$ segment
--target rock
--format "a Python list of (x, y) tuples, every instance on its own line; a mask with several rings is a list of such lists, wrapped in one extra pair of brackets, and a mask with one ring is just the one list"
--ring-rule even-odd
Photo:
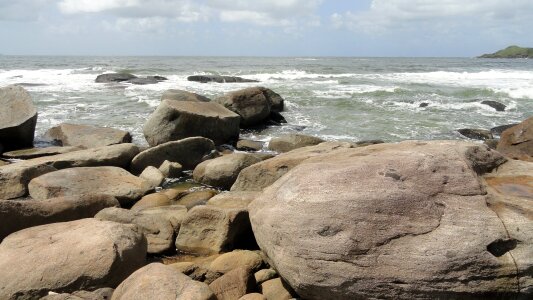
[(171, 162), (167, 160), (166, 160), (160, 165), (159, 169), (163, 175), (167, 178), (177, 178), (182, 176), (182, 172), (183, 168), (182, 165), (176, 162)]
[(259, 271), (257, 271), (254, 275), (255, 279), (258, 285), (262, 284), (264, 282), (275, 278), (278, 276), (277, 272), (273, 269), (263, 269)]
[(3, 107), (0, 111), (0, 142), (4, 147), (5, 150), (12, 150), (31, 147), (33, 146), (34, 135), (37, 119), (37, 111), (33, 104), (30, 94), (23, 88), (19, 86), (10, 85), (6, 87), (0, 88), (0, 107)]
[(512, 124), (502, 125), (494, 127), (490, 129), (491, 134), (493, 134), (493, 136), (500, 136), (503, 132), (504, 131), (508, 129), (517, 125), (518, 125), (518, 123), (514, 123)]
[(150, 194), (143, 197), (131, 207), (132, 212), (133, 211), (138, 211), (154, 207), (166, 206), (171, 205), (171, 201), (168, 196), (162, 193), (152, 193), (154, 194)]
[(253, 192), (243, 191), (238, 191), (234, 192), (227, 192), (221, 193), (211, 198), (207, 203), (207, 205), (212, 206), (216, 206), (216, 207), (233, 209), (234, 208), (243, 209), (247, 210), (248, 205), (256, 198), (258, 197), (260, 193), (252, 191)]
[(362, 147), (372, 145), (385, 143), (383, 142), (385, 141), (377, 139), (375, 140), (364, 140), (356, 142), (355, 145), (359, 147)]
[(209, 269), (214, 272), (225, 274), (231, 271), (240, 267), (245, 267), (249, 270), (254, 271), (254, 272), (260, 269), (263, 264), (262, 256), (253, 251), (245, 250), (236, 250), (231, 252), (227, 253), (221, 255), (211, 262)]
[(471, 139), (482, 140), (492, 139), (493, 137), (490, 131), (489, 130), (479, 129), (459, 129), (458, 132), (462, 135), (466, 137)]
[(278, 179), (303, 161), (312, 157), (326, 153), (340, 151), (354, 146), (349, 143), (337, 142), (327, 142), (314, 146), (304, 147), (285, 153), (279, 155), (275, 157), (253, 165), (242, 170), (233, 186), (230, 191), (259, 191), (275, 182)]
[(506, 107), (507, 106), (499, 102), (490, 100), (485, 100), (480, 103), (489, 106), (493, 108), (497, 111), (505, 111)]
[(147, 208), (142, 210), (140, 214), (147, 216), (154, 215), (161, 219), (167, 220), (172, 226), (176, 237), (177, 233), (178, 234), (181, 224), (185, 218), (188, 211), (186, 207), (182, 205), (170, 205), (166, 206)]
[(271, 112), (276, 113), (282, 112), (284, 109), (284, 99), (278, 94), (270, 89), (266, 88), (261, 88), (263, 91), (266, 97), (269, 101), (271, 104)]
[[(264, 297), (268, 300), (289, 300), (295, 298), (296, 295), (292, 288), (280, 278), (275, 278), (262, 283), (260, 286), (261, 291)], [(327, 298), (330, 299), (332, 298)]]
[(250, 244), (255, 244), (253, 233), (251, 230), (247, 211), (235, 209), (225, 209), (209, 206), (196, 206), (190, 210), (181, 225), (179, 233), (176, 242), (176, 248), (180, 251), (188, 253), (207, 254), (214, 254), (229, 251), (240, 248), (248, 248)]
[(190, 137), (195, 137), (199, 136), (211, 139), (218, 145), (230, 142), (238, 139), (240, 117), (236, 114), (216, 103), (210, 102), (176, 101), (165, 99), (160, 104), (144, 125), (143, 130), (144, 135), (147, 141), (150, 146), (156, 146), (165, 143)]
[(217, 300), (233, 300), (238, 299), (243, 296), (256, 290), (256, 283), (254, 278), (249, 269), (245, 267), (240, 267), (231, 271), (212, 282), (209, 286), (216, 296)]
[(150, 299), (173, 300), (186, 300), (190, 299), (199, 300), (215, 300), (216, 298), (210, 289), (207, 284), (195, 281), (171, 267), (158, 263), (152, 263), (136, 271), (117, 287), (111, 299), (114, 300), (141, 300)]
[(191, 209), (193, 207), (200, 205), (205, 205), (209, 199), (216, 195), (218, 193), (217, 192), (213, 190), (208, 189), (206, 190), (194, 191), (189, 193), (186, 195), (180, 198), (175, 202), (176, 204), (183, 205), (187, 207), (187, 209)]
[(529, 161), (533, 161), (533, 117), (530, 117), (518, 125), (505, 130), (501, 135), (500, 140), (496, 150), (511, 158)]
[(103, 195), (87, 195), (78, 197), (66, 197), (54, 198), (46, 200), (0, 200), (0, 241), (10, 234), (23, 229), (35, 226), (59, 222), (64, 222), (93, 217), (101, 210), (108, 207), (118, 207), (119, 203), (114, 197)]
[(186, 79), (189, 81), (192, 81), (204, 83), (210, 82), (223, 83), (240, 83), (259, 82), (256, 80), (244, 79), (244, 78), (233, 76), (229, 76), (209, 75), (192, 75), (194, 76), (190, 76)]
[(99, 83), (103, 83), (120, 82), (127, 81), (132, 79), (137, 78), (137, 77), (131, 74), (125, 73), (107, 73), (109, 74), (104, 74), (98, 75), (96, 79), (95, 78), (95, 82)]
[(28, 149), (16, 150), (8, 152), (2, 154), (2, 156), (11, 159), (29, 159), (55, 155), (60, 154), (68, 153), (81, 150), (83, 149), (80, 147), (47, 147), (45, 148), (32, 148)]
[(423, 102), (419, 104), (420, 109), (421, 108), (428, 107), (429, 105), (429, 103), (425, 102)]
[(201, 281), (210, 284), (224, 274), (218, 273), (209, 270), (209, 264), (220, 255), (210, 255), (212, 256), (204, 257), (191, 256), (186, 262), (181, 262), (170, 264), (173, 268), (185, 274), (194, 280)]
[(181, 101), (203, 102), (209, 102), (212, 100), (208, 98), (198, 94), (189, 92), (187, 91), (175, 89), (169, 89), (162, 94), (161, 100), (166, 100), (166, 99), (170, 100)]
[(30, 181), (28, 187), (30, 195), (35, 199), (40, 200), (63, 196), (73, 196), (91, 194), (100, 194), (115, 196), (121, 205), (130, 205), (147, 193), (153, 187), (146, 181), (132, 175), (128, 172), (118, 167), (81, 167), (61, 170), (42, 175)]
[(136, 212), (120, 208), (107, 208), (100, 211), (94, 218), (99, 220), (110, 221), (127, 224), (135, 224), (141, 229), (147, 240), (147, 252), (151, 254), (159, 254), (164, 253), (170, 250), (174, 241), (174, 231), (170, 222), (166, 219), (160, 218), (155, 214), (143, 214), (143, 212)]
[[(533, 282), (527, 272), (533, 265), (532, 256), (522, 255), (520, 260), (513, 259), (514, 253), (531, 252), (531, 240), (524, 240), (509, 252), (504, 241), (509, 239), (508, 231), (493, 209), (487, 205), (489, 198), (480, 175), (495, 169), (506, 161), (500, 154), (482, 145), (465, 142), (443, 141), (426, 142), (410, 141), (396, 144), (383, 144), (346, 150), (332, 154), (327, 154), (306, 160), (265, 190), (249, 207), (251, 222), (259, 245), (272, 261), (276, 270), (303, 299), (342, 299), (393, 298), (397, 299), (468, 298), (527, 297), (533, 290)], [(457, 243), (450, 247), (450, 241), (467, 241), (469, 243)], [(502, 247), (507, 250), (499, 252), (490, 249)], [(519, 232), (528, 231), (525, 226)]]
[(269, 150), (275, 151), (279, 153), (288, 152), (295, 149), (308, 146), (312, 146), (317, 145), (325, 141), (317, 137), (310, 136), (298, 134), (288, 134), (275, 138), (270, 141), (268, 146)]
[(499, 142), (499, 139), (488, 139), (484, 141), (484, 144), (488, 146), (490, 149), (495, 150), (496, 150), (497, 146)]
[(139, 78), (134, 78), (127, 81), (129, 83), (137, 85), (141, 85), (156, 84), (162, 81), (152, 76), (153, 77)]
[(105, 287), (115, 287), (134, 271), (144, 265), (146, 253), (146, 239), (135, 226), (89, 219), (83, 219), (76, 221), (43, 225), (22, 230), (12, 234), (5, 238), (0, 246), (0, 299), (34, 299), (47, 295), (49, 291), (60, 292), (71, 292), (85, 289), (89, 290)]
[(253, 87), (231, 92), (215, 99), (213, 101), (222, 105), (228, 109), (238, 114), (241, 118), (240, 123), (241, 127), (248, 127), (259, 124), (266, 120), (270, 116), (272, 103), (270, 102), (267, 94), (264, 88)]
[(153, 188), (158, 187), (164, 182), (165, 178), (164, 174), (157, 168), (152, 166), (147, 166), (144, 170), (139, 176), (141, 178), (145, 180), (150, 183)]
[(251, 294), (247, 294), (238, 299), (239, 300), (266, 300), (266, 299), (262, 294), (258, 293), (249, 293)]
[(63, 124), (50, 128), (45, 134), (45, 138), (50, 139), (62, 146), (76, 146), (86, 148), (94, 148), (124, 143), (131, 143), (132, 138), (129, 132), (121, 130), (105, 127), (101, 127), (86, 125), (73, 124), (63, 123)]
[(111, 288), (103, 288), (93, 291), (77, 291), (70, 294), (66, 293), (56, 294), (50, 294), (40, 299), (41, 300), (107, 300), (111, 299), (114, 290)]
[(67, 153), (44, 157), (37, 158), (11, 164), (0, 168), (0, 199), (10, 199), (24, 196), (28, 193), (27, 186), (32, 179), (41, 175), (61, 169), (74, 167), (97, 166), (107, 166), (128, 167), (134, 156), (139, 153), (138, 147), (132, 144), (120, 144), (118, 145), (108, 146)]
[(0, 167), (7, 165), (9, 165), (9, 162), (1, 160), (0, 161)]
[(281, 115), (281, 113), (273, 111), (271, 111), (271, 113), (269, 117), (269, 121), (274, 125), (281, 126), (281, 124), (286, 124), (287, 122), (287, 121), (283, 115)]
[(194, 169), (193, 176), (194, 180), (207, 185), (229, 190), (237, 178), (241, 170), (254, 164), (263, 161), (251, 154), (243, 153), (233, 153), (202, 162)]
[(245, 151), (259, 151), (263, 149), (263, 147), (264, 143), (259, 141), (245, 140), (239, 140), (236, 145), (236, 149), (238, 150)]
[(194, 137), (176, 141), (169, 142), (146, 150), (134, 157), (131, 163), (131, 169), (133, 174), (138, 174), (149, 166), (160, 167), (164, 162), (164, 161), (177, 162), (183, 166), (186, 170), (192, 170), (215, 150), (215, 145), (211, 140), (201, 137)]

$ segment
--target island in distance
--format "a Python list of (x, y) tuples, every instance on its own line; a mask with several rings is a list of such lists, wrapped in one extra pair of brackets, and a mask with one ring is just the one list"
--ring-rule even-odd
[(533, 58), (533, 48), (526, 48), (512, 45), (504, 49), (491, 54), (485, 54), (478, 57), (480, 58)]

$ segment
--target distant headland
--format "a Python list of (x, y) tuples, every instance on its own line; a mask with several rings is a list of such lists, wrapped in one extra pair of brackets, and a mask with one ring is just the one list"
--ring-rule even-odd
[(533, 48), (526, 48), (512, 45), (504, 49), (491, 54), (485, 54), (478, 57), (480, 58), (533, 58)]

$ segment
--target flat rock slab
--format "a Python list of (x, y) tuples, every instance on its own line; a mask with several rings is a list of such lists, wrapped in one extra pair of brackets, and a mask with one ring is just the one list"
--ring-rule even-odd
[(91, 219), (83, 219), (76, 221), (50, 224), (29, 228), (15, 233), (4, 239), (0, 246), (0, 299), (38, 299), (48, 294), (49, 291), (69, 293), (80, 290), (92, 290), (104, 287), (115, 287), (137, 269), (144, 265), (146, 253), (146, 240), (136, 226)]
[(34, 179), (29, 183), (28, 187), (30, 195), (35, 199), (47, 199), (55, 197), (83, 195), (90, 194), (102, 194), (114, 196), (123, 205), (130, 205), (147, 193), (153, 187), (146, 181), (138, 177), (132, 175), (128, 172), (118, 167), (83, 167), (79, 168), (70, 168), (49, 173), (38, 177)]
[(53, 146), (55, 147), (35, 148), (25, 149), (12, 151), (3, 153), (2, 156), (6, 158), (13, 159), (29, 159), (42, 157), (55, 155), (68, 153), (76, 151), (83, 150), (83, 148), (79, 147), (59, 147)]
[(23, 87), (12, 85), (0, 89), (0, 118), (0, 143), (8, 150), (25, 148), (33, 146), (34, 134), (37, 118), (37, 111), (28, 92)]
[(129, 132), (112, 128), (87, 125), (73, 124), (65, 123), (50, 129), (45, 133), (45, 137), (63, 146), (76, 146), (86, 148), (93, 148), (117, 144), (124, 143), (131, 143), (132, 138)]
[(248, 79), (234, 76), (230, 76), (208, 75), (192, 75), (194, 76), (190, 76), (186, 79), (189, 81), (192, 81), (204, 83), (212, 82), (219, 83), (241, 83), (258, 82), (260, 81)]

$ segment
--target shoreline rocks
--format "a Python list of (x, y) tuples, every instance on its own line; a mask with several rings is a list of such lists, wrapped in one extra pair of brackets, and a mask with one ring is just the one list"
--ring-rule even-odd
[(38, 114), (30, 95), (25, 89), (19, 86), (11, 85), (6, 87), (0, 88), (0, 113), (0, 142), (3, 146), (4, 150), (14, 150), (31, 147), (33, 146), (34, 135)]
[(202, 83), (207, 83), (211, 82), (220, 83), (243, 83), (260, 82), (256, 80), (247, 79), (239, 77), (233, 76), (208, 75), (194, 75), (192, 76), (188, 76), (187, 79), (189, 81), (194, 81)]
[(496, 150), (514, 159), (524, 160), (533, 162), (533, 116), (515, 126), (509, 128), (502, 132), (498, 145)]
[(64, 123), (62, 124), (51, 128), (45, 133), (45, 137), (62, 146), (74, 146), (86, 148), (94, 148), (124, 143), (131, 143), (132, 138), (129, 132), (121, 130), (105, 127), (101, 127), (86, 125)]

